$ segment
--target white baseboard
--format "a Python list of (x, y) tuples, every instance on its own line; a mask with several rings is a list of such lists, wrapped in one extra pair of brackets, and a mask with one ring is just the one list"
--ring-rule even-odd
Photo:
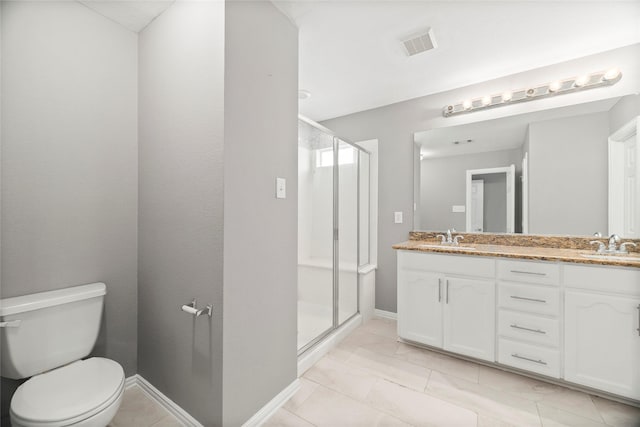
[(382, 310), (376, 309), (374, 311), (374, 316), (376, 317), (394, 320), (397, 320), (397, 313)]
[(262, 425), (294, 395), (300, 389), (300, 381), (296, 378), (294, 381), (277, 395), (243, 424), (243, 427), (257, 427)]
[(172, 415), (183, 425), (187, 427), (204, 427), (203, 425), (178, 405), (166, 396), (140, 375), (137, 374), (130, 377), (125, 380), (125, 388), (129, 388), (133, 386), (138, 386), (151, 398), (164, 408)]

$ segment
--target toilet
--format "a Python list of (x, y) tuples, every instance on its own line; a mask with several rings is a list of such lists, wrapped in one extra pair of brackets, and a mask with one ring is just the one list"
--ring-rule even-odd
[(100, 357), (85, 358), (90, 354), (98, 337), (106, 288), (105, 283), (92, 284), (4, 299), (0, 299), (0, 330), (1, 350), (0, 373), (3, 377), (14, 379), (30, 378), (18, 387), (11, 401), (10, 418), (13, 427), (105, 427), (115, 415), (122, 401), (125, 381), (123, 368), (115, 361)]

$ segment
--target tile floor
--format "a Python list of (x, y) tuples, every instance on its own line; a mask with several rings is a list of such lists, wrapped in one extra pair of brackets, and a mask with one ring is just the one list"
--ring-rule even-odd
[[(640, 409), (565, 388), (396, 342), (396, 323), (390, 320), (374, 319), (359, 328), (303, 375), (299, 391), (264, 424), (269, 427), (296, 427), (323, 426), (332, 427), (416, 426), (504, 427), (513, 426), (562, 427), (640, 427)], [(153, 401), (136, 386), (127, 391), (119, 412), (109, 426), (146, 427), (180, 426), (179, 422)]]
[(267, 421), (266, 426), (333, 426), (474, 426), (603, 427), (640, 427), (640, 409), (565, 388), (396, 342), (396, 322), (388, 320), (374, 319), (359, 328), (303, 375), (300, 390), (277, 412)]
[(116, 415), (107, 427), (182, 427), (181, 423), (137, 386), (134, 385), (125, 391), (122, 403)]

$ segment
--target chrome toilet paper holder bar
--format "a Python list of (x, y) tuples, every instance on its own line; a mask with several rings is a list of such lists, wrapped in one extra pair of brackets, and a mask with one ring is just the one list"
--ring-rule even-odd
[(196, 318), (204, 314), (209, 315), (207, 316), (212, 317), (212, 305), (208, 305), (204, 308), (199, 310), (197, 308), (197, 303), (195, 297), (191, 303), (181, 306), (181, 310), (185, 312), (194, 315)]

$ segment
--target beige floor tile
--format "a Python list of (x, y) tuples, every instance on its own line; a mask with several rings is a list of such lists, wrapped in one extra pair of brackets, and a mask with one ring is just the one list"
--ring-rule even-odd
[(386, 336), (369, 332), (361, 328), (354, 331), (351, 335), (346, 338), (337, 346), (340, 350), (352, 353), (359, 348), (363, 348), (381, 354), (394, 355), (399, 345), (395, 338), (391, 338)]
[(617, 402), (593, 396), (592, 399), (606, 424), (613, 427), (640, 427), (640, 408), (634, 407)]
[(590, 419), (579, 416), (574, 413), (565, 411), (554, 407), (543, 404), (538, 404), (540, 418), (541, 418), (543, 427), (606, 427), (604, 424)]
[(293, 412), (313, 393), (318, 386), (318, 384), (303, 377), (298, 380), (300, 380), (300, 389), (282, 406), (286, 409)]
[(379, 335), (385, 336), (393, 339), (397, 339), (397, 322), (391, 319), (373, 318), (364, 324), (360, 329)]
[(352, 366), (364, 369), (372, 374), (410, 388), (420, 391), (422, 391), (426, 385), (430, 371), (426, 368), (394, 357), (372, 352), (366, 349), (358, 348), (346, 363)]
[(501, 421), (519, 426), (541, 426), (535, 402), (478, 384), (432, 370), (425, 393), (442, 399), (484, 415)]
[(314, 425), (294, 414), (282, 408), (279, 410), (262, 425), (265, 427), (313, 427)]
[(596, 422), (603, 422), (599, 412), (588, 394), (557, 385), (552, 384), (493, 368), (482, 366), (479, 372), (479, 383), (486, 386), (543, 404), (547, 406), (572, 413)]
[(477, 426), (477, 416), (474, 412), (428, 395), (384, 380), (379, 380), (375, 385), (367, 398), (367, 402), (372, 406), (412, 425), (421, 426), (451, 426), (462, 427), (466, 426), (473, 427)]
[(295, 414), (317, 426), (322, 427), (353, 427), (400, 426), (407, 426), (403, 422), (354, 399), (337, 392), (331, 390), (323, 386), (319, 386), (314, 392), (295, 412)]
[(159, 421), (156, 423), (152, 424), (152, 427), (183, 427), (183, 424), (178, 421), (175, 417), (171, 415), (167, 415), (167, 416), (163, 418)]
[(410, 345), (404, 343), (400, 343), (394, 356), (401, 359), (423, 366), (431, 370), (436, 370), (443, 373), (456, 376), (463, 379), (474, 382), (478, 382), (479, 365), (478, 364), (453, 357), (440, 353)]
[(510, 423), (505, 422), (485, 415), (478, 415), (478, 427), (518, 427), (517, 425)]
[(304, 377), (315, 382), (359, 400), (364, 400), (367, 395), (377, 380), (377, 377), (366, 371), (339, 361), (328, 357), (324, 357), (305, 373)]
[(111, 427), (149, 427), (166, 417), (169, 413), (154, 401), (137, 386), (133, 386), (125, 391), (122, 403), (116, 415), (109, 425)]

